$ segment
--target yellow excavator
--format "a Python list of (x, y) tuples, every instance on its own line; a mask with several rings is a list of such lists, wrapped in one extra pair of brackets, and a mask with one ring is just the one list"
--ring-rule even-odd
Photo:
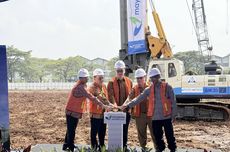
[[(143, 68), (148, 72), (151, 68), (156, 67), (162, 72), (162, 80), (167, 82), (173, 86), (175, 95), (176, 95), (178, 108), (178, 118), (181, 119), (210, 120), (228, 120), (230, 116), (230, 103), (217, 101), (207, 102), (201, 102), (201, 99), (230, 99), (230, 75), (221, 75), (218, 71), (218, 66), (213, 63), (205, 68), (210, 75), (185, 75), (184, 66), (183, 62), (177, 59), (173, 58), (173, 54), (162, 25), (154, 4), (152, 0), (149, 3), (152, 10), (152, 14), (158, 34), (158, 37), (152, 36), (148, 24), (147, 26), (146, 12), (147, 12), (146, 1), (134, 0), (120, 0), (121, 43), (121, 48), (119, 52), (119, 58), (125, 62), (126, 66), (126, 74), (128, 75), (133, 72), (139, 67)], [(144, 38), (145, 44), (138, 38), (137, 34), (143, 25), (145, 22), (144, 31)]]
[(163, 54), (163, 58), (169, 59), (173, 57), (172, 51), (170, 45), (167, 40), (164, 30), (159, 17), (158, 12), (157, 14), (155, 6), (152, 1), (149, 2), (151, 2), (152, 14), (156, 27), (156, 28), (158, 32), (158, 37), (155, 37), (150, 34), (149, 28), (146, 28), (147, 40), (148, 40), (149, 48), (149, 49), (151, 53), (152, 58), (156, 59), (160, 59), (160, 58)]

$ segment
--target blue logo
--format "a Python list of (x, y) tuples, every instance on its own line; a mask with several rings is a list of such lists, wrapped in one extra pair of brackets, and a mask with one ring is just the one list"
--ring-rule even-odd
[(107, 120), (111, 120), (112, 116), (106, 116), (105, 119)]
[(138, 35), (138, 34), (140, 31), (142, 27), (142, 21), (141, 21), (135, 17), (130, 17), (131, 23), (136, 26), (135, 27), (133, 34), (134, 32), (134, 36)]

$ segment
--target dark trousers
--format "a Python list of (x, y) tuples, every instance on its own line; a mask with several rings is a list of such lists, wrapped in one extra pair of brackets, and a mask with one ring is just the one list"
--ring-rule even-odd
[[(92, 148), (95, 148), (95, 150), (98, 146), (99, 144), (101, 148), (103, 146), (105, 145), (104, 140), (105, 140), (106, 128), (106, 124), (104, 124), (104, 119), (102, 118), (103, 119), (94, 118), (90, 118), (91, 126), (91, 144)], [(97, 134), (99, 139), (99, 143), (98, 145), (97, 138)]]
[(130, 121), (131, 115), (130, 117), (130, 113), (126, 112), (126, 124), (123, 125), (123, 147), (127, 147), (128, 135), (128, 129)]
[(172, 121), (171, 119), (167, 119), (165, 120), (154, 120), (152, 121), (153, 133), (155, 137), (157, 148), (157, 152), (162, 152), (165, 148), (165, 144), (163, 138), (163, 127), (164, 129), (164, 130), (168, 145), (168, 148), (172, 151), (170, 152), (175, 152), (176, 148), (176, 142), (175, 140), (173, 128)]
[(66, 132), (65, 139), (63, 147), (68, 148), (72, 151), (74, 150), (74, 145), (75, 133), (79, 119), (77, 118), (71, 117), (73, 116), (66, 115), (67, 130)]

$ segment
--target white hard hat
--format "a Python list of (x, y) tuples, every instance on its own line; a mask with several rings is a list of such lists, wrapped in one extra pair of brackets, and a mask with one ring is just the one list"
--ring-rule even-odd
[(135, 73), (135, 78), (142, 77), (146, 76), (146, 73), (144, 69), (140, 68), (136, 70)]
[(93, 76), (98, 76), (96, 75), (104, 76), (104, 71), (101, 69), (98, 68), (93, 71)]
[(157, 75), (161, 75), (161, 73), (159, 69), (157, 68), (152, 68), (149, 73), (149, 77), (152, 77)]
[(125, 69), (125, 63), (121, 60), (119, 60), (115, 63), (114, 68), (117, 69)]
[(78, 76), (81, 77), (88, 77), (89, 75), (89, 73), (87, 69), (83, 68), (81, 68), (78, 73)]

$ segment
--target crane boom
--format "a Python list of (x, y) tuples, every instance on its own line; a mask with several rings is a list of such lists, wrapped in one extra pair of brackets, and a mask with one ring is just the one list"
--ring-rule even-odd
[(193, 0), (192, 9), (193, 9), (195, 21), (197, 41), (198, 42), (199, 50), (200, 51), (202, 55), (208, 55), (208, 59), (212, 58), (211, 57), (212, 46), (210, 42), (210, 40), (208, 32), (207, 22), (205, 13), (204, 4), (203, 0)]

